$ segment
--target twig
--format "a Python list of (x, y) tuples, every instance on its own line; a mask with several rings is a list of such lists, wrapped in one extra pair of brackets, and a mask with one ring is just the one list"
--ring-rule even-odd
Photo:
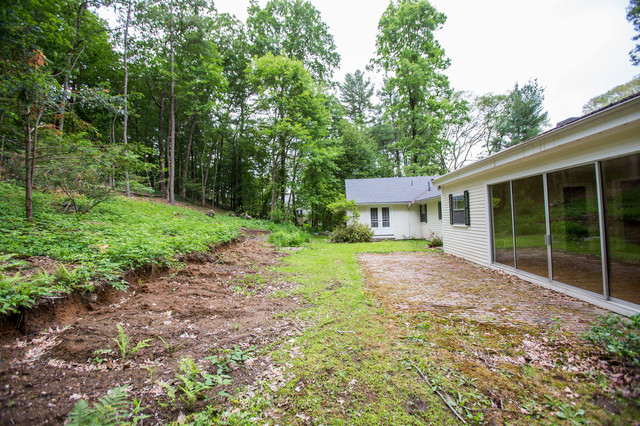
[(425, 381), (432, 389), (434, 392), (438, 394), (438, 395), (448, 407), (464, 425), (466, 422), (459, 414), (448, 402), (444, 397), (421, 371), (410, 359), (409, 361), (413, 367), (417, 370), (420, 375)]
[(345, 330), (346, 331), (340, 330), (335, 330), (336, 332), (341, 333), (355, 333), (355, 331)]

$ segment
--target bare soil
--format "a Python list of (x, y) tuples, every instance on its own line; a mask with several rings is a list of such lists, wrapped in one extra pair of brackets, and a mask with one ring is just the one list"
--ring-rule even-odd
[[(149, 268), (131, 273), (126, 278), (131, 284), (127, 291), (104, 290), (88, 295), (76, 294), (62, 300), (55, 300), (27, 312), (20, 318), (5, 318), (0, 325), (0, 424), (61, 424), (80, 398), (93, 402), (117, 386), (129, 386), (131, 395), (150, 407), (153, 417), (144, 423), (161, 424), (176, 420), (184, 408), (178, 404), (166, 404), (166, 392), (157, 382), (175, 383), (179, 360), (188, 356), (210, 373), (213, 367), (205, 358), (236, 346), (243, 351), (256, 346), (256, 351), (244, 365), (233, 367), (231, 389), (260, 380), (274, 368), (268, 356), (259, 355), (260, 349), (298, 334), (302, 326), (280, 315), (299, 307), (299, 299), (280, 297), (277, 291), (292, 288), (291, 284), (270, 270), (285, 255), (263, 241), (264, 232), (245, 230), (244, 236), (235, 242), (212, 248), (211, 253), (187, 255), (182, 260), (185, 266), (178, 270), (156, 270)], [(155, 339), (130, 359), (120, 360), (114, 339), (118, 337), (117, 324), (121, 325), (133, 346), (146, 339)], [(114, 351), (109, 354), (94, 353), (109, 348)]]

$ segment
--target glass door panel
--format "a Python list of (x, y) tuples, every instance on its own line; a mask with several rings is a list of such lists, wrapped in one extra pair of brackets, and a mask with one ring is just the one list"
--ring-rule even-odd
[(543, 179), (542, 175), (530, 177), (513, 181), (513, 194), (516, 252), (516, 268), (543, 277), (548, 277), (548, 254), (545, 240), (546, 232), (546, 222)]
[(547, 174), (548, 196), (551, 234), (552, 238), (552, 257), (553, 279), (574, 286), (599, 294), (603, 294), (603, 282), (599, 218), (597, 182), (595, 164), (590, 164)]
[(607, 238), (610, 296), (640, 305), (640, 154), (601, 162), (605, 205), (606, 229)]
[(490, 193), (492, 204), (493, 234), (493, 260), (495, 262), (510, 266), (515, 267), (513, 240), (513, 226), (511, 208), (511, 195), (510, 182), (504, 182), (490, 186)]

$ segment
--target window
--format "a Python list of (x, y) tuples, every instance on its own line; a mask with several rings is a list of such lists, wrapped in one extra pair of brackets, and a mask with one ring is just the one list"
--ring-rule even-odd
[(372, 228), (376, 228), (379, 226), (378, 213), (378, 209), (376, 208), (371, 208), (370, 210), (371, 222), (371, 226)]
[(463, 192), (465, 193), (454, 195), (449, 193), (450, 221), (450, 225), (470, 225), (469, 196), (468, 190)]
[(390, 227), (390, 219), (389, 208), (387, 207), (383, 207), (382, 210), (382, 227)]
[(441, 220), (442, 220), (442, 203), (440, 202), (438, 202), (438, 219)]
[(426, 204), (424, 205), (420, 205), (420, 222), (423, 223), (427, 223), (427, 206)]

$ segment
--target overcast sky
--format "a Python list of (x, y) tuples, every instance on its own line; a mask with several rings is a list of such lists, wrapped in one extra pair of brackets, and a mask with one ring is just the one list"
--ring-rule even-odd
[[(544, 0), (530, 1), (508, 0), (431, 0), (431, 4), (449, 17), (444, 27), (435, 34), (451, 61), (451, 66), (446, 72), (454, 89), (473, 92), (477, 94), (506, 92), (517, 82), (522, 84), (535, 77), (545, 89), (545, 106), (553, 125), (567, 117), (582, 115), (582, 107), (589, 99), (630, 80), (640, 72), (640, 67), (633, 67), (629, 61), (628, 53), (632, 48), (633, 27), (626, 20), (627, 0)], [(338, 51), (342, 58), (340, 69), (333, 78), (341, 82), (345, 74), (365, 67), (374, 54), (378, 20), (388, 5), (389, 0), (311, 0), (334, 36)], [(218, 11), (231, 13), (245, 22), (249, 0), (214, 0)], [(264, 6), (267, 0), (259, 0), (260, 5)]]

